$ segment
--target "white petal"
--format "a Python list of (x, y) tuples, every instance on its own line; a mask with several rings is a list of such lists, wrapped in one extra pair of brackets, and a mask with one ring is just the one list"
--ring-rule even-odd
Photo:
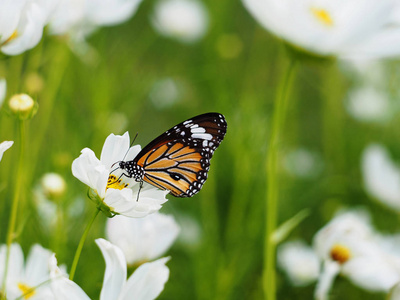
[(333, 282), (336, 277), (339, 273), (340, 269), (340, 265), (338, 263), (331, 261), (325, 261), (322, 273), (321, 274), (318, 281), (315, 292), (315, 299), (318, 300), (326, 300), (329, 298), (328, 295), (333, 284)]
[(129, 19), (136, 11), (138, 6), (142, 0), (132, 0), (128, 1), (124, 0), (86, 0), (86, 6), (85, 10), (87, 19), (94, 24), (101, 26), (108, 25), (115, 25), (123, 22)]
[(49, 261), (49, 265), (51, 281), (51, 288), (55, 296), (55, 300), (72, 300), (70, 299), (79, 300), (91, 300), (82, 289), (74, 282), (65, 277), (65, 275), (57, 266), (57, 261), (54, 254)]
[(6, 81), (5, 79), (0, 79), (0, 108), (1, 108), (5, 98), (6, 94), (6, 90), (7, 86)]
[(387, 151), (383, 146), (376, 144), (372, 144), (365, 149), (362, 158), (362, 170), (365, 188), (370, 195), (376, 198), (397, 211), (400, 211), (400, 167), (396, 166), (391, 160)]
[(35, 245), (33, 245), (27, 258), (25, 270), (25, 277), (26, 283), (30, 286), (35, 286), (49, 279), (49, 273), (48, 264), (49, 260), (52, 255), (51, 251), (45, 249), (36, 243)]
[(400, 300), (400, 282), (396, 284), (392, 289), (389, 295), (388, 300)]
[(82, 154), (78, 158), (73, 161), (72, 166), (72, 174), (82, 182), (86, 184), (93, 189), (96, 190), (100, 197), (104, 198), (109, 172), (101, 163), (96, 157), (93, 151), (88, 148), (86, 148), (81, 151)]
[(162, 291), (167, 280), (169, 276), (169, 268), (165, 265), (169, 258), (170, 257), (165, 257), (150, 263), (146, 263), (140, 266), (130, 277), (127, 282), (119, 299), (122, 300), (128, 300), (132, 299), (139, 300), (151, 300), (156, 298)]
[[(23, 271), (24, 259), (22, 250), (19, 244), (13, 243), (11, 246), (10, 251), (9, 264), (7, 277), (7, 281), (13, 281), (21, 279), (23, 275)], [(0, 276), (1, 282), (3, 281), (4, 271), (6, 256), (7, 246), (3, 244), (0, 248)]]
[(126, 265), (126, 261), (124, 256), (122, 250), (112, 244), (106, 240), (102, 239), (97, 239), (96, 241), (102, 253), (105, 260), (106, 266), (105, 274), (104, 275), (103, 286), (101, 291), (100, 300), (113, 300), (118, 299), (126, 280), (127, 272)]
[(307, 246), (303, 241), (297, 240), (282, 244), (278, 249), (278, 262), (280, 266), (286, 273), (292, 283), (296, 286), (302, 286), (307, 285), (313, 282), (318, 278), (320, 271), (320, 262), (316, 254), (311, 247)]
[(8, 40), (17, 28), (18, 24), (21, 14), (22, 9), (26, 1), (24, 0), (3, 0), (0, 4), (0, 44)]
[(100, 162), (108, 168), (110, 168), (115, 163), (123, 159), (127, 153), (129, 149), (130, 143), (129, 133), (125, 132), (123, 136), (111, 134), (107, 137), (103, 146), (100, 158)]
[[(113, 189), (108, 189), (104, 201), (107, 205), (113, 209), (113, 211), (122, 215), (130, 217), (143, 217), (160, 209), (162, 204), (168, 200), (165, 199), (166, 191), (162, 191), (163, 197), (159, 197), (155, 198), (146, 196), (145, 192), (141, 192), (138, 202), (136, 196), (131, 189), (125, 188), (121, 190)], [(155, 192), (151, 192), (151, 196), (153, 196)]]
[(41, 38), (45, 24), (45, 16), (41, 8), (35, 3), (28, 3), (25, 9), (24, 15), (24, 19), (20, 20), (20, 22), (17, 29), (18, 33), (17, 37), (13, 39), (9, 42), (4, 45), (1, 49), (5, 54), (12, 55), (17, 55), (27, 50), (32, 48), (37, 45)]
[(3, 156), (4, 152), (12, 146), (14, 142), (12, 141), (5, 141), (1, 143), (0, 144), (0, 162)]
[(186, 43), (191, 43), (196, 41), (203, 37), (208, 27), (208, 15), (205, 6), (200, 1), (173, 0), (162, 1), (158, 1), (155, 8), (152, 19), (152, 23), (155, 29), (161, 34), (166, 36), (175, 38), (180, 41)]
[(384, 252), (380, 255), (355, 257), (343, 265), (342, 274), (346, 276), (356, 285), (370, 291), (379, 291), (388, 292), (396, 283), (400, 281), (400, 274), (391, 262), (386, 258)]
[(151, 260), (159, 257), (167, 251), (177, 237), (180, 229), (173, 217), (156, 212), (143, 218), (130, 218), (123, 216), (116, 216), (107, 220), (106, 231), (106, 235), (109, 240), (123, 251), (128, 264), (133, 264), (138, 261)]

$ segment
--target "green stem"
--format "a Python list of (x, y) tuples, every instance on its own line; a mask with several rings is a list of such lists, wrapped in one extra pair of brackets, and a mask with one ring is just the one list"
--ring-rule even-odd
[(11, 246), (14, 238), (16, 222), (17, 218), (18, 206), (20, 198), (20, 194), (23, 187), (23, 175), (24, 163), (23, 163), (25, 143), (25, 124), (23, 120), (19, 120), (19, 133), (20, 149), (19, 158), (15, 183), (14, 188), (14, 195), (11, 210), (6, 243), (7, 245), (5, 266), (3, 279), (2, 286), (1, 290), (3, 295), (6, 295), (6, 283), (8, 271)]
[(279, 181), (277, 168), (278, 162), (279, 146), (280, 136), (283, 126), (287, 108), (287, 100), (289, 91), (292, 84), (297, 63), (294, 59), (292, 59), (281, 82), (276, 96), (275, 105), (275, 111), (273, 115), (271, 133), (267, 158), (267, 186), (266, 211), (266, 233), (264, 241), (264, 255), (263, 278), (263, 284), (265, 299), (272, 300), (276, 299), (275, 259), (275, 255), (276, 245), (272, 238), (277, 225), (277, 205), (279, 194)]
[(83, 248), (84, 243), (87, 237), (89, 231), (93, 223), (100, 211), (101, 210), (97, 209), (96, 210), (93, 216), (86, 227), (86, 228), (81, 238), (75, 254), (70, 273), (69, 279), (72, 280), (73, 280), (78, 262), (80, 257), (81, 252)]

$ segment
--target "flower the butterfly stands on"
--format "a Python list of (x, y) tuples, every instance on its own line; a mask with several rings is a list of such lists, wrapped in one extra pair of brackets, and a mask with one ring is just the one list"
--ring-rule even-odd
[(85, 148), (81, 151), (81, 155), (72, 163), (72, 172), (75, 177), (90, 187), (89, 194), (90, 198), (96, 201), (98, 207), (110, 217), (116, 214), (120, 214), (130, 217), (143, 217), (160, 209), (162, 204), (167, 201), (166, 197), (167, 191), (163, 191), (148, 184), (144, 184), (139, 196), (139, 201), (137, 199), (139, 188), (139, 183), (130, 178), (124, 178), (124, 182), (120, 184), (115, 183), (107, 188), (112, 165), (117, 161), (122, 160), (126, 154), (126, 159), (133, 159), (140, 151), (140, 146), (137, 145), (130, 148), (130, 142), (129, 133), (127, 132), (121, 136), (110, 134), (106, 139), (99, 160), (90, 148)]
[[(187, 120), (175, 126), (162, 134), (151, 142), (140, 152), (140, 145), (130, 147), (130, 140), (127, 132), (122, 136), (111, 135), (107, 137), (99, 160), (91, 149), (86, 148), (81, 151), (81, 155), (73, 161), (72, 168), (73, 175), (90, 187), (89, 197), (97, 203), (99, 209), (106, 213), (110, 217), (119, 214), (131, 217), (142, 217), (160, 209), (162, 204), (166, 202), (166, 194), (170, 192), (177, 197), (190, 197), (199, 192), (207, 178), (211, 159), (215, 150), (222, 141), (226, 133), (227, 126), (224, 116), (218, 113), (206, 113)], [(113, 169), (117, 163), (118, 167)]]

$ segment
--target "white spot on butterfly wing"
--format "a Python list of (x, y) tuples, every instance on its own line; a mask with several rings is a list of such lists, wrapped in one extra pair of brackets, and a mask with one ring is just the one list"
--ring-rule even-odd
[(195, 133), (190, 136), (194, 139), (212, 140), (212, 138), (213, 138), (211, 134), (205, 133)]
[(202, 127), (194, 128), (192, 126), (191, 131), (193, 133), (204, 133), (206, 132), (205, 128)]

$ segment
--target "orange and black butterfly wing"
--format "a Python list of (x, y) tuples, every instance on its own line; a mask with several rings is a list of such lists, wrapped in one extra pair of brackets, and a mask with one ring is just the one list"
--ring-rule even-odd
[(191, 197), (199, 191), (206, 180), (209, 169), (211, 159), (215, 150), (219, 145), (226, 134), (227, 126), (225, 119), (222, 114), (214, 113), (207, 113), (193, 118), (178, 124), (155, 139), (141, 151), (135, 159), (136, 163), (144, 169), (145, 173), (143, 179), (147, 182), (161, 189), (168, 190), (176, 197)]

